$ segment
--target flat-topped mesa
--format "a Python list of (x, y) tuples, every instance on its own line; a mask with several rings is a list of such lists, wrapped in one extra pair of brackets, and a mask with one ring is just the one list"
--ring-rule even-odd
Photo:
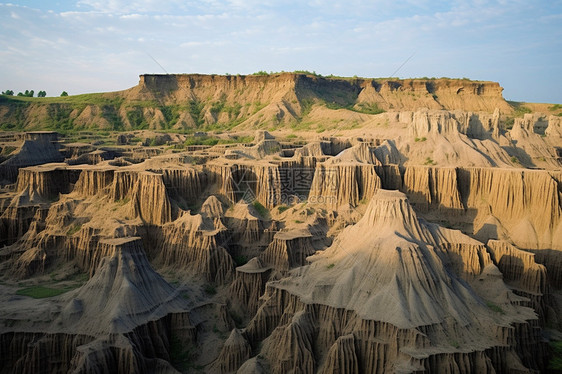
[(161, 225), (172, 220), (172, 207), (166, 191), (166, 188), (163, 182), (162, 175), (147, 171), (145, 172), (140, 172), (131, 196), (132, 210), (134, 215), (140, 217), (145, 223), (156, 225)]
[(370, 199), (377, 189), (381, 188), (381, 181), (376, 171), (377, 167), (381, 166), (380, 162), (376, 157), (374, 150), (365, 143), (360, 144), (344, 150), (336, 156), (329, 159), (317, 165), (315, 171), (309, 195), (309, 201), (313, 203), (323, 204), (332, 208), (336, 208), (345, 204), (353, 206), (357, 206), (360, 201)]
[(263, 253), (260, 255), (260, 259), (264, 264), (269, 265), (282, 272), (286, 272), (290, 269), (304, 265), (307, 257), (315, 253), (312, 243), (312, 235), (306, 230), (293, 230), (289, 231), (281, 231), (274, 235), (273, 240)]
[(83, 169), (74, 187), (73, 192), (84, 197), (94, 196), (100, 193), (105, 193), (113, 183), (114, 172), (114, 168), (110, 167), (106, 167), (98, 169)]
[[(438, 109), (480, 111), (493, 112), (496, 107), (507, 113), (513, 110), (502, 96), (503, 88), (496, 82), (489, 82), (442, 78), (438, 79), (379, 79), (359, 78), (351, 80), (334, 77), (327, 78), (293, 73), (281, 73), (268, 75), (230, 76), (191, 74), (165, 75), (141, 75), (138, 86), (129, 91), (129, 95), (135, 95), (145, 99), (157, 93), (165, 97), (177, 99), (188, 98), (213, 97), (217, 99), (223, 97), (227, 104), (235, 98), (243, 105), (253, 101), (270, 102), (289, 97), (303, 99), (316, 97), (323, 100), (349, 103), (358, 105), (375, 104), (384, 110), (395, 109), (411, 110), (423, 107)], [(289, 109), (297, 109), (300, 114), (300, 105), (292, 106), (285, 103)]]
[(242, 309), (242, 312), (254, 315), (259, 307), (259, 298), (264, 294), (266, 283), (268, 281), (272, 271), (272, 267), (265, 265), (259, 256), (253, 258), (245, 264), (236, 268), (236, 275), (230, 287), (230, 292), (232, 299), (233, 307)]
[(456, 79), (440, 78), (438, 79), (407, 79), (403, 80), (381, 79), (364, 80), (360, 85), (364, 88), (359, 96), (359, 102), (370, 103), (377, 103), (379, 107), (387, 110), (392, 109), (410, 110), (420, 108), (456, 110), (493, 112), (496, 107), (505, 112), (509, 112), (513, 110), (502, 96), (503, 88), (496, 82), (484, 82)]
[(185, 201), (189, 204), (194, 204), (201, 195), (209, 182), (207, 174), (198, 170), (191, 168), (174, 168), (169, 167), (161, 169), (163, 182), (170, 197)]
[(232, 203), (236, 203), (241, 199), (248, 201), (256, 200), (268, 208), (272, 208), (281, 203), (282, 191), (281, 177), (278, 165), (266, 163), (251, 163), (247, 162), (227, 163), (220, 163), (216, 162), (205, 166), (211, 173), (211, 181), (217, 184), (220, 193), (227, 197)]
[[(302, 110), (297, 98), (295, 86), (298, 76), (291, 74), (279, 74), (268, 76), (231, 76), (187, 74), (177, 75), (141, 75), (139, 85), (122, 93), (131, 100), (151, 100), (157, 98), (171, 104), (181, 102), (192, 101), (202, 103), (201, 118), (206, 123), (225, 123), (237, 120), (245, 120), (250, 126), (264, 121), (262, 117), (268, 120), (275, 117), (275, 123), (285, 123), (295, 120)], [(180, 121), (184, 126), (195, 127), (195, 122), (188, 112), (186, 116), (180, 115)], [(232, 110), (217, 110), (212, 103), (220, 103), (221, 108)]]
[(79, 177), (81, 170), (68, 168), (66, 164), (46, 164), (46, 165), (27, 167), (20, 170), (17, 183), (16, 190), (20, 192), (27, 191), (30, 200), (32, 201), (36, 198), (45, 199), (51, 199), (58, 196), (60, 192), (64, 194), (71, 192), (71, 191)]
[(518, 247), (527, 249), (552, 248), (556, 249), (561, 246), (557, 237), (562, 230), (562, 206), (559, 198), (562, 178), (562, 173), (539, 170), (487, 168), (467, 167), (449, 168), (418, 166), (407, 166), (398, 168), (380, 167), (376, 169), (382, 179), (383, 186), (398, 188), (407, 194), (417, 211), (445, 213), (450, 218), (456, 221), (473, 224), (475, 234), (480, 240), (499, 239), (504, 233), (509, 236)]
[(448, 214), (457, 215), (464, 213), (464, 208), (458, 186), (458, 177), (456, 168), (435, 168), (423, 166), (407, 166), (405, 170), (403, 182), (403, 190), (408, 196), (411, 203), (418, 209), (423, 212), (427, 211), (431, 208), (436, 209)]

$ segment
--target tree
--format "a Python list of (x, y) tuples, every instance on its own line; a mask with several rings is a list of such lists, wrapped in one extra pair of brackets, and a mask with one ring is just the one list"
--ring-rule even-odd
[[(34, 90), (26, 90), (24, 94), (21, 96), (29, 97), (33, 97), (34, 95)], [(19, 97), (19, 94), (18, 95)]]
[(67, 96), (68, 96), (68, 93), (65, 91), (63, 91), (60, 96), (62, 97)]
[(1, 93), (4, 95), (14, 96), (12, 95), (14, 95), (14, 91), (12, 90), (7, 90)]
[(46, 97), (46, 91), (39, 91), (37, 96), (40, 97)]

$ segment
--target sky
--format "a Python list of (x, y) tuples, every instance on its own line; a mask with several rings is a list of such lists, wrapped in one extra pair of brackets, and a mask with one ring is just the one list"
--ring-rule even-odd
[(63, 90), (71, 94), (122, 90), (137, 85), (140, 73), (250, 74), (258, 71), (282, 71), (309, 70), (325, 75), (372, 77), (446, 77), (498, 81), (504, 88), (503, 96), (509, 100), (535, 102), (562, 103), (562, 0), (545, 1), (503, 0), (368, 0), (289, 0), (285, 1), (263, 0), (148, 0), (133, 2), (122, 0), (23, 0), (10, 3), (0, 3), (0, 91), (46, 90), (48, 96), (58, 96)]

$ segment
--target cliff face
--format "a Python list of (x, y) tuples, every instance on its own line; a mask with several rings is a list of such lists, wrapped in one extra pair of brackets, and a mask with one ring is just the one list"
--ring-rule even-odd
[[(489, 373), (540, 368), (543, 364), (544, 351), (535, 328), (535, 314), (517, 304), (522, 301), (506, 287), (497, 268), (489, 260), (483, 245), (458, 233), (425, 224), (416, 217), (403, 193), (379, 190), (375, 195), (362, 219), (355, 225), (346, 228), (329, 248), (309, 258), (312, 264), (301, 268), (292, 277), (269, 283), (261, 306), (243, 334), (255, 346), (260, 346), (261, 359), (270, 366), (272, 372), (290, 372), (302, 367), (307, 372), (327, 372), (335, 367), (363, 372), (384, 372), (398, 368), (407, 371), (430, 371), (468, 373), (476, 371)], [(444, 245), (452, 241), (473, 245), (472, 251), (479, 251), (481, 257), (471, 269), (474, 288), (457, 278), (467, 271), (458, 267), (454, 275), (449, 266), (456, 256), (462, 257), (465, 270), (475, 263), (469, 256)], [(480, 298), (500, 303), (505, 313), (503, 323), (484, 304)], [(509, 338), (525, 344), (521, 350), (505, 345)], [(475, 326), (482, 326), (478, 338), (473, 334)], [(515, 327), (504, 327), (509, 318)], [(525, 349), (534, 350), (535, 354), (525, 355)], [(460, 351), (454, 346), (459, 343), (466, 348)]]
[[(488, 167), (450, 166), (406, 162), (415, 157), (414, 147), (450, 152), (468, 148), (486, 158), (484, 150), (534, 149), (539, 156), (545, 148), (535, 141), (538, 118), (522, 118), (512, 135), (499, 127), (498, 113), (425, 111), (389, 113), (377, 118), (396, 118), (396, 132), (382, 124), (370, 124), (379, 133), (371, 136), (364, 127), (348, 138), (324, 136), (310, 141), (276, 138), (264, 131), (257, 132), (253, 145), (221, 144), (159, 154), (158, 148), (136, 148), (117, 160), (75, 164), (77, 159), (94, 151), (79, 144), (66, 147), (67, 162), (19, 168), (17, 183), (0, 186), (0, 372), (174, 372), (184, 364), (210, 372), (308, 372), (405, 372), (486, 373), (537, 372), (547, 367), (543, 327), (559, 328), (561, 271), (562, 174), (557, 170), (533, 170), (510, 166), (489, 167), (502, 157), (490, 155)], [(303, 100), (327, 100), (332, 81), (300, 77), (291, 84)], [(181, 95), (210, 95), (218, 83), (224, 92), (242, 83), (201, 80), (179, 80)], [(40, 301), (21, 294), (42, 284), (68, 292)], [(341, 106), (367, 87), (346, 81), (336, 87)], [(169, 89), (157, 81), (145, 82), (144, 93)], [(285, 83), (267, 89), (267, 77), (257, 79), (266, 91), (281, 90)], [(403, 90), (390, 84), (380, 92)], [(473, 153), (458, 152), (458, 159), (470, 158)], [(425, 88), (413, 83), (410, 89), (421, 93)], [(87, 279), (74, 284), (74, 275)]]
[(507, 235), (520, 247), (529, 249), (544, 248), (557, 248), (560, 244), (557, 239), (562, 215), (562, 206), (560, 200), (560, 183), (558, 174), (537, 170), (474, 168), (444, 168), (417, 166), (406, 166), (398, 175), (398, 169), (388, 168), (378, 169), (384, 184), (389, 184), (407, 193), (416, 208), (423, 212), (443, 212), (456, 221), (474, 223), (474, 232), (478, 238), (485, 240), (490, 238), (497, 239)]
[[(144, 253), (140, 238), (100, 240), (100, 248), (107, 256), (101, 262), (99, 268), (86, 284), (70, 296), (64, 295), (58, 301), (62, 306), (49, 312), (56, 314), (56, 322), (45, 331), (36, 333), (27, 333), (25, 328), (4, 328), (0, 334), (0, 352), (3, 372), (41, 373), (62, 372), (108, 372), (124, 373), (175, 372), (170, 363), (171, 338), (172, 332), (181, 338), (181, 344), (191, 344), (195, 339), (196, 333), (185, 310), (185, 303), (173, 287), (165, 281), (151, 267)], [(41, 304), (34, 307), (40, 310), (46, 306)], [(40, 326), (43, 321), (31, 321)]]
[(307, 115), (311, 104), (322, 105), (326, 102), (341, 108), (353, 108), (358, 111), (374, 108), (386, 110), (414, 110), (421, 108), (494, 112), (495, 107), (508, 114), (513, 110), (502, 97), (502, 89), (498, 83), (450, 79), (422, 79), (410, 80), (326, 78), (289, 73), (262, 76), (183, 75), (141, 75), (138, 85), (130, 89), (114, 93), (99, 94), (89, 102), (87, 98), (76, 102), (71, 99), (64, 102), (14, 102), (6, 98), (0, 105), (7, 109), (1, 111), (0, 123), (9, 123), (22, 128), (36, 127), (39, 122), (55, 128), (64, 122), (83, 128), (97, 127), (106, 129), (163, 128), (192, 128), (207, 124), (242, 124), (247, 127), (265, 124), (287, 124), (297, 122)]

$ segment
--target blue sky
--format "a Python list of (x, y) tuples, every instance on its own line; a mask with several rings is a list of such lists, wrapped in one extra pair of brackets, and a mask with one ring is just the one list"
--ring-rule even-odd
[(246, 74), (261, 70), (272, 71), (310, 70), (327, 75), (386, 77), (392, 75), (408, 57), (413, 56), (394, 76), (402, 77), (455, 77), (498, 81), (504, 88), (505, 99), (520, 101), (562, 103), (562, 1), (482, 0), (435, 1), (427, 0), (307, 0), (301, 1), (245, 0), (148, 0), (132, 2), (122, 0), (28, 1), (0, 3), (0, 90), (45, 90), (49, 96), (58, 96), (63, 89), (72, 94), (126, 89), (137, 84), (139, 74), (164, 72), (151, 56), (169, 73)]

